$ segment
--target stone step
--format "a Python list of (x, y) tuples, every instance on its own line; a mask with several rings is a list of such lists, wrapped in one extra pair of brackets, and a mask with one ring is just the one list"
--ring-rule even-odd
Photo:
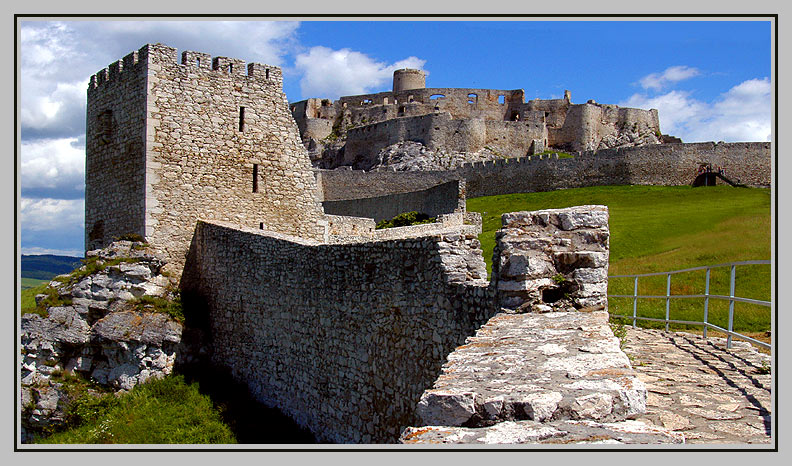
[[(644, 384), (637, 377), (608, 324), (608, 312), (550, 312), (551, 313), (497, 314), (451, 354), (433, 388), (425, 391), (415, 410), (421, 426), (489, 428), (505, 421), (534, 428), (538, 424), (555, 425), (554, 430), (570, 432), (569, 423), (558, 424), (559, 421), (593, 421), (598, 423), (617, 423), (645, 413), (647, 392)], [(520, 421), (532, 421), (534, 424), (519, 424)]]

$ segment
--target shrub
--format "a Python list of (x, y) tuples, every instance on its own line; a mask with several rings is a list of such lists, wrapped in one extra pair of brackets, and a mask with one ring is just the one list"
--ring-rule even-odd
[(380, 229), (398, 227), (432, 223), (436, 221), (436, 217), (430, 217), (426, 214), (420, 213), (414, 211), (399, 214), (390, 220), (383, 220), (377, 223), (376, 229)]
[(129, 304), (139, 311), (163, 313), (168, 315), (178, 322), (183, 323), (185, 319), (182, 302), (178, 295), (172, 299), (144, 295), (129, 301)]

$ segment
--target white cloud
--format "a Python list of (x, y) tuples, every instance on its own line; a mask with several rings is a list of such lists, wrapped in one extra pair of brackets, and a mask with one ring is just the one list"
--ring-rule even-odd
[(63, 191), (63, 197), (74, 197), (74, 192), (84, 192), (85, 150), (78, 143), (77, 138), (64, 138), (62, 139), (52, 139), (23, 142), (21, 146), (21, 188), (25, 191), (37, 189), (43, 189)]
[(716, 141), (736, 142), (743, 141), (769, 141), (771, 136), (772, 89), (769, 78), (747, 80), (730, 89), (713, 102), (707, 103), (693, 98), (690, 92), (674, 90), (662, 95), (650, 97), (645, 94), (635, 94), (625, 101), (620, 103), (621, 106), (658, 109), (662, 133), (678, 136), (685, 142)]
[(46, 254), (51, 255), (67, 256), (76, 257), (84, 257), (84, 251), (79, 249), (57, 249), (37, 247), (21, 247), (20, 250), (21, 254), (26, 255), (42, 255)]
[(84, 228), (84, 199), (73, 200), (55, 199), (32, 199), (22, 197), (20, 205), (20, 222), (23, 230), (57, 232), (67, 230)]
[(22, 138), (29, 139), (75, 137), (84, 132), (86, 90), (90, 76), (147, 43), (160, 42), (181, 50), (191, 50), (280, 66), (286, 55), (297, 48), (296, 32), (299, 26), (299, 22), (226, 21), (25, 21), (21, 25), (21, 106)]
[(652, 73), (640, 79), (639, 82), (644, 89), (650, 89), (659, 90), (663, 88), (668, 84), (677, 82), (694, 77), (700, 74), (698, 69), (686, 66), (671, 66), (661, 73)]
[(426, 61), (413, 56), (407, 58), (391, 64), (379, 62), (362, 53), (348, 49), (335, 50), (325, 47), (317, 46), (312, 48), (306, 53), (299, 54), (296, 58), (295, 64), (296, 68), (303, 76), (300, 85), (303, 98), (314, 97), (324, 97), (335, 98), (345, 95), (355, 95), (373, 92), (383, 88), (392, 78), (393, 72), (398, 69), (405, 68), (421, 69)]

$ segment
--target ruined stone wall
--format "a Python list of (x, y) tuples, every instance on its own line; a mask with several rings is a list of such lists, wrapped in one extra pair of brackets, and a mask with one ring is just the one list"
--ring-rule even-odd
[[(94, 206), (98, 198), (117, 189), (112, 180), (95, 179), (95, 173), (115, 171), (118, 177), (134, 179), (116, 209), (137, 209), (134, 232), (144, 233), (147, 240), (166, 256), (171, 272), (180, 273), (197, 219), (218, 219), (252, 227), (260, 227), (319, 240), (324, 238), (326, 226), (320, 204), (316, 198), (316, 186), (310, 163), (282, 90), (282, 76), (279, 68), (222, 57), (215, 57), (195, 52), (184, 52), (180, 63), (175, 49), (157, 44), (144, 46), (137, 53), (143, 78), (137, 77), (134, 84), (119, 84), (106, 90), (101, 85), (90, 92), (91, 109), (101, 110), (99, 103), (107, 101), (122, 107), (128, 100), (145, 99), (141, 109), (136, 105), (132, 113), (124, 116), (129, 121), (118, 124), (124, 131), (112, 157), (124, 158), (124, 151), (145, 151), (145, 165), (141, 161), (127, 171), (124, 166), (94, 166), (107, 160), (103, 151), (92, 150), (98, 136), (96, 132), (89, 132), (88, 166), (86, 204)], [(104, 224), (107, 232), (127, 229), (110, 223), (122, 223), (111, 219)], [(101, 207), (109, 211), (111, 206), (105, 200)], [(128, 96), (124, 86), (135, 86)]]
[(535, 192), (578, 187), (628, 184), (641, 185), (691, 185), (701, 164), (710, 164), (714, 167), (724, 167), (728, 178), (753, 187), (769, 187), (771, 183), (771, 164), (770, 143), (707, 143), (649, 145), (625, 148), (583, 152), (570, 159), (557, 159), (553, 157), (532, 157), (486, 163), (466, 164), (455, 173), (466, 180), (468, 198), (522, 192)]
[(484, 264), (474, 231), (465, 228), (440, 230), (417, 237), (380, 241), (327, 245), (257, 230), (239, 229), (225, 224), (202, 222), (198, 225), (182, 282), (186, 293), (198, 293), (208, 303), (214, 361), (230, 368), (235, 378), (248, 384), (256, 399), (277, 407), (314, 432), (320, 440), (344, 443), (395, 443), (402, 428), (415, 422), (414, 409), (422, 393), (436, 378), (446, 356), (494, 313), (494, 294), (487, 286)]
[(332, 215), (373, 218), (377, 222), (386, 219), (390, 219), (401, 213), (414, 211), (435, 217), (442, 214), (452, 213), (460, 207), (464, 210), (464, 194), (460, 197), (460, 180), (453, 180), (423, 190), (403, 193), (397, 193), (373, 197), (343, 200), (325, 200), (322, 204), (325, 212)]
[(145, 235), (145, 161), (147, 64), (135, 51), (91, 77), (87, 92), (86, 141), (85, 249), (90, 250), (106, 246), (115, 239), (125, 234)]
[(465, 180), (466, 198), (525, 192), (536, 192), (578, 187), (633, 184), (640, 185), (691, 185), (701, 163), (725, 169), (727, 177), (753, 187), (769, 187), (771, 183), (771, 160), (770, 143), (755, 142), (745, 143), (706, 143), (651, 145), (577, 153), (574, 158), (562, 159), (547, 155), (516, 158), (464, 165), (456, 170), (440, 171), (418, 171), (400, 172), (384, 170), (367, 172), (360, 170), (321, 170), (321, 186), (327, 199), (345, 198), (345, 192), (353, 193), (358, 198), (424, 189), (438, 183), (457, 178)]

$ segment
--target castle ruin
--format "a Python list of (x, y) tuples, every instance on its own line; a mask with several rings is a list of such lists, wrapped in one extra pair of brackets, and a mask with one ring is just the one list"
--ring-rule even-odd
[[(482, 217), (464, 210), (465, 179), (436, 177), (443, 189), (431, 189), (420, 175), (399, 192), (386, 187), (366, 210), (413, 190), (415, 203), (436, 195), (451, 202), (440, 202), (437, 223), (376, 231), (371, 215), (330, 215), (323, 207), (333, 189), (341, 189), (314, 171), (282, 88), (280, 68), (185, 50), (178, 61), (175, 48), (149, 43), (91, 77), (88, 90), (86, 149), (86, 250), (102, 247), (124, 234), (139, 234), (166, 259), (182, 290), (204, 304), (213, 363), (229, 368), (234, 378), (246, 383), (255, 398), (288, 414), (322, 440), (343, 443), (385, 443), (397, 441), (404, 429), (437, 419), (458, 422), (440, 413), (447, 399), (462, 400), (470, 417), (489, 425), (504, 421), (564, 422), (591, 414), (590, 404), (596, 401), (596, 419), (619, 423), (645, 408), (646, 393), (607, 328), (606, 297), (609, 241), (607, 208), (598, 205), (553, 211), (509, 214), (497, 241), (493, 280), (488, 281), (478, 238)], [(492, 399), (430, 391), (449, 355), (496, 315), (500, 321), (517, 322), (502, 311), (546, 313), (548, 321), (571, 322), (565, 336), (583, 327), (603, 340), (596, 358), (599, 371), (557, 393), (553, 378), (535, 380), (532, 393)], [(523, 103), (521, 91), (502, 91), (461, 90), (463, 104), (455, 114), (458, 98), (432, 101), (433, 89), (424, 89), (422, 73), (398, 72), (393, 93), (374, 94), (371, 103), (348, 105), (343, 118), (369, 118), (404, 111), (405, 117), (454, 119), (462, 115), (499, 115), (501, 126), (522, 125), (541, 146), (560, 144), (576, 115), (605, 107), (584, 103), (580, 111), (565, 97), (564, 122), (549, 123), (542, 103)], [(544, 362), (570, 371), (580, 362), (590, 363), (589, 350), (575, 347), (566, 361), (555, 357)], [(319, 102), (313, 110), (327, 111), (328, 118), (303, 119), (302, 123), (331, 130), (336, 104)], [(605, 158), (603, 164), (579, 165), (590, 172), (610, 166), (614, 174), (631, 172), (623, 158)], [(368, 198), (379, 188), (364, 181), (349, 188)], [(537, 319), (521, 317), (519, 332), (530, 331)], [(588, 126), (584, 133), (600, 144), (604, 134)], [(668, 173), (690, 161), (683, 157), (668, 163)], [(656, 128), (657, 113), (647, 112), (647, 128)], [(481, 167), (489, 174), (496, 165)], [(433, 113), (419, 114), (429, 105)], [(598, 182), (612, 181), (610, 173)], [(370, 172), (390, 176), (396, 172)]]
[[(393, 73), (393, 91), (342, 97), (335, 101), (313, 98), (291, 104), (291, 110), (300, 130), (302, 139), (317, 167), (326, 168), (351, 165), (356, 168), (369, 169), (375, 162), (377, 153), (388, 146), (403, 141), (416, 141), (431, 150), (446, 150), (459, 153), (474, 153), (485, 149), (505, 157), (519, 157), (541, 153), (547, 149), (578, 151), (657, 144), (675, 139), (661, 135), (657, 109), (647, 110), (599, 104), (591, 100), (583, 104), (572, 104), (570, 91), (565, 91), (563, 99), (536, 99), (525, 102), (524, 90), (426, 88), (424, 71), (404, 68)], [(340, 139), (346, 143), (340, 146), (336, 141)]]

